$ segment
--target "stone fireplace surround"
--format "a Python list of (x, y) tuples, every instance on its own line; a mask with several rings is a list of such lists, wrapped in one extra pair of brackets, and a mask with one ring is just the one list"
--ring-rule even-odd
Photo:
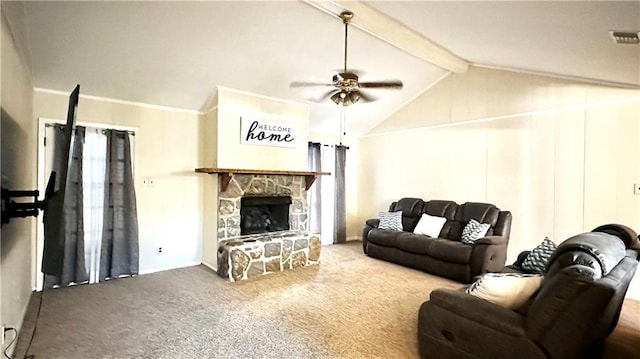
[[(220, 188), (218, 206), (218, 274), (224, 278), (233, 281), (246, 279), (265, 274), (319, 263), (320, 249), (320, 235), (306, 233), (308, 216), (307, 207), (307, 188), (309, 184), (307, 177), (299, 175), (261, 174), (234, 174), (228, 183)], [(289, 230), (241, 236), (240, 218), (241, 201), (242, 197), (265, 197), (267, 196), (291, 196), (291, 203), (289, 210)]]
[(304, 177), (289, 175), (262, 175), (235, 174), (225, 190), (219, 193), (218, 214), (218, 241), (241, 236), (240, 219), (241, 198), (247, 196), (291, 196), (291, 203), (289, 213), (289, 223), (291, 231), (305, 231), (307, 227), (307, 194)]

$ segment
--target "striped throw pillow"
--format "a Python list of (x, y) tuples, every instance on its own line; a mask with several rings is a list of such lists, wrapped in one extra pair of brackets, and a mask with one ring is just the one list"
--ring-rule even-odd
[(399, 231), (403, 231), (402, 220), (402, 211), (396, 212), (379, 212), (379, 216), (380, 220), (378, 228), (383, 229)]
[(545, 271), (546, 267), (551, 256), (557, 247), (556, 244), (547, 237), (543, 241), (530, 252), (525, 259), (522, 264), (522, 268), (529, 272), (541, 274)]
[(490, 228), (490, 224), (480, 223), (472, 218), (467, 224), (463, 230), (461, 242), (465, 244), (473, 244), (477, 240), (484, 237)]

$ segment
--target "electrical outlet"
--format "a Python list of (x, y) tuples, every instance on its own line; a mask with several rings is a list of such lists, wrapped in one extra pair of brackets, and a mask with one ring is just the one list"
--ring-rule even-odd
[(156, 185), (156, 179), (152, 178), (148, 178), (148, 185), (151, 187), (155, 187)]
[(158, 247), (158, 254), (162, 254), (163, 252), (163, 247)]
[(144, 187), (150, 186), (149, 185), (149, 179), (147, 178), (143, 178), (142, 181), (141, 185)]
[(639, 195), (640, 195), (640, 183), (635, 183), (634, 186), (634, 194)]

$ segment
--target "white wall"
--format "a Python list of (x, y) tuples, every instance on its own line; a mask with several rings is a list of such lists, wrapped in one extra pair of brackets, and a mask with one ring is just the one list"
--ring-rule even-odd
[[(269, 97), (218, 86), (212, 109), (205, 113), (200, 136), (201, 145), (201, 160), (198, 167), (258, 170), (307, 171), (308, 126), (309, 118), (309, 105)], [(298, 132), (296, 148), (275, 147), (245, 144), (241, 143), (241, 120), (242, 116), (271, 121), (297, 125)], [(208, 177), (203, 180), (203, 201), (202, 208), (203, 236), (204, 240), (202, 262), (212, 268), (217, 268), (218, 194), (218, 175), (202, 175)]]
[[(1, 101), (1, 181), (2, 187), (14, 190), (32, 190), (36, 188), (35, 174), (36, 153), (35, 148), (36, 126), (31, 117), (32, 107), (32, 80), (24, 55), (13, 40), (14, 36), (19, 39), (24, 30), (22, 4), (2, 2), (1, 49), (0, 55)], [(20, 330), (32, 290), (32, 282), (34, 235), (35, 217), (11, 219), (11, 222), (2, 226), (0, 244), (0, 324)], [(11, 28), (6, 18), (11, 17)], [(7, 342), (1, 348), (4, 352)], [(14, 346), (7, 353), (12, 354)], [(7, 338), (11, 339), (12, 335), (8, 333)]]
[[(202, 262), (213, 269), (217, 269), (217, 262), (218, 200), (218, 175), (211, 175), (201, 174), (203, 190), (201, 220), (203, 224), (203, 233)], [(201, 127), (200, 135), (201, 147), (201, 162), (198, 167), (206, 167), (217, 168), (218, 142), (218, 113), (217, 106), (204, 114), (204, 118)]]
[[(307, 171), (307, 158), (309, 111), (308, 105), (261, 96), (222, 87), (218, 87), (217, 124), (217, 167), (222, 168), (297, 171)], [(243, 144), (240, 140), (240, 125), (242, 116), (296, 125), (298, 130), (297, 143), (296, 148), (291, 148)]]
[[(375, 128), (360, 141), (359, 214), (361, 223), (387, 208), (390, 202), (401, 197), (415, 196), (425, 199), (449, 199), (462, 203), (466, 201), (488, 202), (513, 212), (513, 223), (507, 261), (512, 263), (520, 251), (533, 248), (546, 236), (558, 243), (573, 235), (606, 223), (623, 223), (640, 232), (640, 195), (633, 195), (633, 184), (640, 182), (640, 91), (615, 89), (517, 73), (472, 67), (467, 74), (450, 76)], [(630, 297), (640, 298), (640, 280), (636, 278), (630, 289)]]
[[(202, 115), (180, 111), (100, 99), (82, 97), (82, 83), (81, 96), (78, 107), (77, 123), (94, 123), (135, 128), (134, 181), (135, 179), (139, 228), (140, 273), (145, 273), (201, 263), (202, 249), (202, 194), (204, 177), (194, 171), (200, 161), (201, 152), (199, 131), (201, 127)], [(67, 109), (68, 95), (37, 89), (34, 93), (34, 122), (39, 118), (65, 119)], [(141, 187), (142, 178), (155, 178), (156, 187)], [(158, 253), (158, 246), (163, 248), (162, 254)]]

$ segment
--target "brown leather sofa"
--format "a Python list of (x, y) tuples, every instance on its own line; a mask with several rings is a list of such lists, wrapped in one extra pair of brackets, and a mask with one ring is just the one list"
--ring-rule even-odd
[[(499, 271), (504, 267), (512, 219), (510, 211), (502, 211), (492, 204), (468, 202), (460, 205), (452, 201), (436, 200), (427, 201), (417, 198), (403, 198), (389, 206), (389, 212), (402, 211), (403, 231), (378, 229), (379, 219), (367, 219), (362, 235), (364, 252), (369, 256), (399, 264), (469, 284), (477, 276), (484, 273)], [(425, 235), (412, 233), (423, 213), (447, 219), (437, 239)], [(491, 226), (485, 237), (477, 240), (472, 246), (461, 242), (462, 231), (471, 218)]]
[(628, 243), (607, 231), (599, 231), (584, 233), (573, 237), (560, 244), (551, 256), (540, 288), (525, 304), (515, 310), (507, 309), (461, 291), (438, 289), (432, 292), (429, 300), (421, 305), (418, 317), (418, 332), (419, 350), (421, 358), (524, 358), (601, 358), (604, 340), (616, 326), (626, 291), (638, 265), (638, 249), (640, 245), (636, 236), (631, 236)]

